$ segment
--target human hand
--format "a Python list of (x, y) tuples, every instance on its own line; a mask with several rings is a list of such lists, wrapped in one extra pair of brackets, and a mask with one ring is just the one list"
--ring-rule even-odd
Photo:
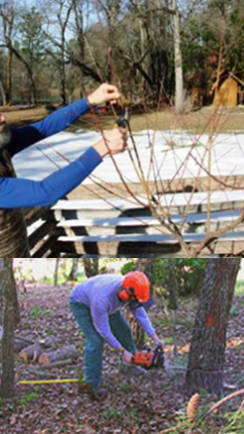
[(107, 83), (103, 83), (92, 93), (87, 97), (87, 100), (90, 105), (98, 105), (106, 102), (109, 101), (113, 104), (117, 102), (121, 95), (119, 92), (117, 87), (113, 85)]
[(107, 130), (103, 132), (103, 138), (93, 146), (95, 150), (99, 153), (102, 158), (108, 154), (114, 154), (119, 153), (125, 150), (126, 146), (126, 129), (116, 128), (111, 130)]
[(123, 362), (130, 363), (131, 363), (133, 355), (133, 354), (125, 350), (124, 350), (122, 358)]
[(152, 336), (153, 341), (156, 346), (160, 345), (164, 351), (165, 346), (165, 342), (161, 339), (160, 339), (156, 334)]
[(2, 148), (10, 142), (11, 138), (11, 132), (9, 127), (7, 123), (4, 115), (0, 113), (0, 149)]

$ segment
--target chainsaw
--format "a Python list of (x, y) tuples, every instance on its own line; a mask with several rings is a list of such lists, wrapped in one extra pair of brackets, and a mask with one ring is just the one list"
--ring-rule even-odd
[(164, 368), (165, 360), (164, 353), (163, 349), (161, 345), (157, 345), (153, 352), (149, 351), (138, 352), (133, 355), (132, 360), (132, 364), (137, 365), (145, 369), (158, 368)]

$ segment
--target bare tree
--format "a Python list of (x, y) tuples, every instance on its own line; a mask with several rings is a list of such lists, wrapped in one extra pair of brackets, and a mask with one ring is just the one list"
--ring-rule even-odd
[(180, 26), (180, 22), (179, 11), (177, 3), (177, 0), (172, 0), (172, 8), (174, 12), (174, 43), (175, 65), (175, 107), (177, 112), (179, 113), (183, 111), (184, 102), (183, 81), (183, 71), (182, 56), (181, 47)]
[[(5, 2), (0, 5), (0, 15), (2, 23), (3, 36), (4, 44), (7, 48), (6, 63), (5, 72), (6, 70), (5, 77), (1, 77), (1, 90), (3, 102), (4, 105), (11, 103), (12, 95), (12, 74), (13, 54), (13, 50), (9, 47), (9, 42), (12, 38), (15, 23), (16, 13), (16, 9), (13, 0), (9, 2)], [(1, 70), (1, 76), (3, 73)]]

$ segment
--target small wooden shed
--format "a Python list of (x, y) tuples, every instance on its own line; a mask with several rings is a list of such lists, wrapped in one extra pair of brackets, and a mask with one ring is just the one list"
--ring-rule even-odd
[(233, 74), (224, 72), (220, 76), (219, 80), (214, 83), (211, 89), (211, 93), (214, 93), (214, 97), (213, 102), (214, 107), (224, 106), (225, 107), (235, 107), (238, 103), (238, 97), (240, 81)]

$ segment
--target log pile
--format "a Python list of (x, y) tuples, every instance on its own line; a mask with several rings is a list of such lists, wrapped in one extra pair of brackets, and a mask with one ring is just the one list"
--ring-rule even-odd
[(77, 351), (74, 345), (62, 345), (57, 348), (57, 339), (53, 337), (47, 337), (47, 338), (39, 340), (35, 342), (23, 339), (16, 339), (15, 343), (15, 347), (16, 351), (19, 351), (19, 358), (27, 362), (37, 362), (42, 365), (48, 365), (52, 364), (68, 359), (72, 359), (77, 357)]

